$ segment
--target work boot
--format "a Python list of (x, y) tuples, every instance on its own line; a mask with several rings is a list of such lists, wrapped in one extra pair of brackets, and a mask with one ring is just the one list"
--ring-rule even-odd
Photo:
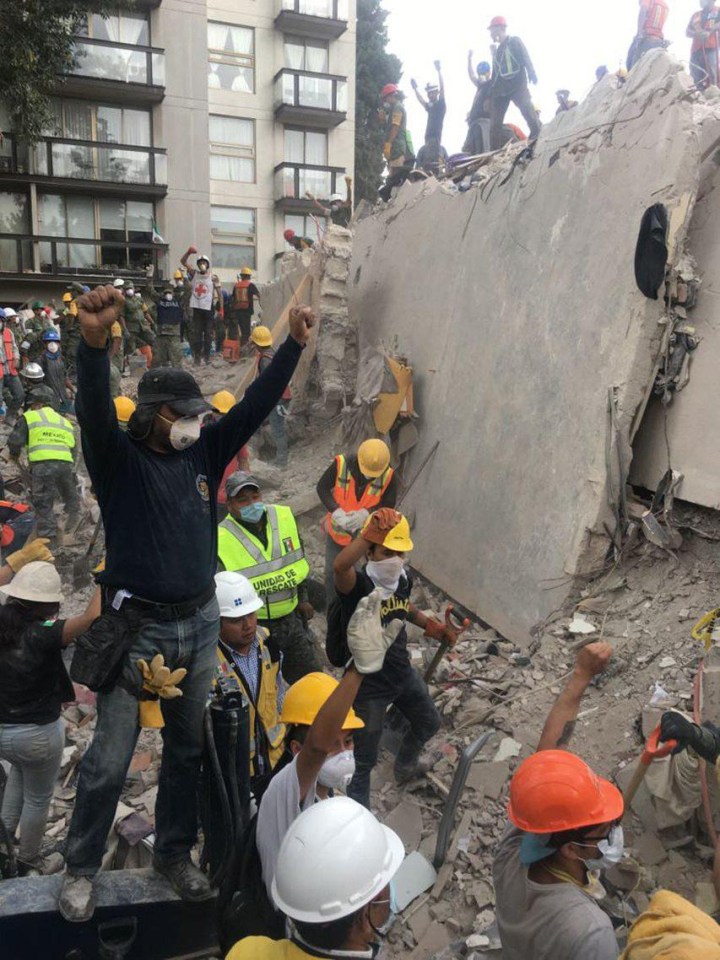
[(63, 882), (58, 901), (58, 909), (62, 917), (69, 922), (86, 922), (92, 918), (95, 908), (95, 900), (93, 888), (93, 878), (86, 876), (78, 876), (68, 872), (64, 876)]
[(214, 897), (214, 892), (206, 876), (192, 862), (189, 856), (185, 858), (171, 863), (163, 863), (155, 859), (153, 863), (154, 869), (168, 880), (175, 891), (184, 901), (202, 901)]
[(422, 776), (432, 768), (432, 764), (430, 760), (418, 757), (413, 760), (403, 763), (396, 761), (394, 769), (395, 780), (399, 784), (405, 783), (414, 778)]
[(22, 861), (18, 860), (18, 866), (23, 873), (20, 875), (32, 876), (51, 875), (61, 872), (64, 866), (64, 857), (58, 852), (53, 852), (43, 856), (38, 856), (32, 860), (28, 861)]

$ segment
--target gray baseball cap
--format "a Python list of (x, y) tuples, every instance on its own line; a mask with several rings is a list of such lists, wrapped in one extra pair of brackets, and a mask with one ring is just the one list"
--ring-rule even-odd
[(235, 497), (240, 491), (246, 487), (253, 487), (260, 491), (260, 485), (256, 479), (249, 473), (245, 471), (237, 471), (229, 476), (226, 482), (226, 493), (227, 497)]

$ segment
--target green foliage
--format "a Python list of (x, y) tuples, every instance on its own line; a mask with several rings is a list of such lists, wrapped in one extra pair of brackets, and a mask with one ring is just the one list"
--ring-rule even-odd
[(0, 71), (0, 102), (8, 113), (11, 127), (21, 138), (30, 144), (35, 143), (55, 120), (49, 99), (56, 91), (62, 75), (72, 69), (75, 62), (74, 39), (81, 24), (93, 13), (105, 15), (117, 9), (120, 4), (111, 0), (0, 0), (0, 35), (3, 39), (2, 64)]
[(355, 187), (355, 202), (365, 199), (375, 201), (381, 181), (384, 163), (382, 152), (384, 137), (384, 128), (378, 120), (377, 112), (380, 105), (379, 95), (383, 86), (388, 83), (398, 83), (402, 73), (402, 64), (398, 57), (386, 51), (388, 39), (386, 20), (388, 13), (381, 7), (381, 0), (357, 0), (356, 98)]

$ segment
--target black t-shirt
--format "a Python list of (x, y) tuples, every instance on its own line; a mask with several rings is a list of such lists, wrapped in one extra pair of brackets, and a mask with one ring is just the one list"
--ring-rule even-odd
[(47, 622), (30, 625), (12, 646), (0, 646), (0, 724), (45, 724), (53, 722), (59, 718), (62, 703), (75, 700), (73, 688), (62, 659), (62, 636), (64, 621)]
[[(404, 626), (394, 643), (387, 651), (382, 669), (378, 673), (367, 675), (364, 679), (356, 698), (358, 701), (380, 698), (394, 699), (402, 691), (412, 670), (407, 647), (407, 633)], [(412, 582), (410, 576), (401, 579), (397, 592), (381, 604), (381, 620), (383, 627), (395, 619), (408, 620)], [(364, 570), (358, 571), (354, 589), (346, 595), (336, 591), (342, 612), (343, 622), (343, 630), (347, 631), (347, 626), (361, 599), (372, 593), (375, 585)]]
[(340, 226), (346, 228), (348, 227), (352, 216), (352, 212), (349, 206), (345, 205), (336, 208), (331, 208), (330, 218), (334, 225)]
[(442, 134), (446, 109), (446, 103), (443, 96), (439, 96), (435, 102), (428, 102), (425, 106), (428, 116), (425, 134), (425, 139), (426, 143), (430, 139), (437, 139), (440, 143), (442, 140)]

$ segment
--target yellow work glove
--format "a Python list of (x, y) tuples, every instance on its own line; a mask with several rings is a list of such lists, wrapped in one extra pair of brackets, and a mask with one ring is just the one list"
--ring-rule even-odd
[(386, 161), (389, 161), (391, 157), (392, 145), (390, 141), (389, 141), (384, 144), (383, 151), (383, 155)]
[(137, 664), (143, 678), (143, 685), (139, 701), (139, 723), (141, 727), (159, 729), (164, 726), (164, 719), (158, 698), (171, 699), (184, 695), (177, 685), (183, 680), (187, 673), (186, 668), (179, 668), (171, 672), (164, 662), (163, 654), (156, 654), (149, 665), (145, 660), (138, 660)]
[(5, 562), (13, 571), (16, 574), (27, 564), (34, 561), (54, 562), (54, 557), (47, 545), (50, 541), (46, 538), (38, 538), (30, 541), (21, 549), (11, 554), (6, 558)]

